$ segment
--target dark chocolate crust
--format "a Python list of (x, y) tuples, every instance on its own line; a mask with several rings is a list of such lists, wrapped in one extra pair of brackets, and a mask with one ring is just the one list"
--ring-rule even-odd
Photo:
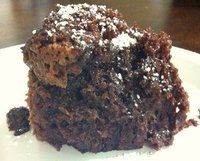
[[(61, 33), (57, 32), (49, 34), (45, 34), (47, 27), (51, 27), (51, 18), (55, 21), (57, 14), (53, 12), (50, 17), (44, 21), (43, 29), (37, 31), (35, 35), (28, 41), (23, 49), (24, 57), (24, 61), (30, 66), (29, 77), (29, 89), (27, 102), (30, 108), (30, 119), (34, 132), (38, 139), (46, 141), (59, 149), (65, 144), (71, 145), (82, 152), (92, 151), (93, 152), (106, 151), (118, 149), (128, 149), (141, 148), (145, 143), (156, 149), (173, 143), (173, 135), (184, 127), (186, 123), (186, 116), (189, 106), (187, 100), (188, 96), (181, 85), (181, 81), (178, 76), (177, 70), (170, 61), (170, 55), (171, 41), (166, 33), (155, 34), (149, 29), (143, 31), (136, 27), (129, 28), (117, 12), (110, 9), (106, 9), (100, 13), (113, 21), (116, 17), (118, 20), (114, 33), (108, 27), (101, 36), (102, 29), (99, 28), (97, 20), (93, 17), (89, 17), (96, 23), (88, 23), (89, 27), (86, 31), (93, 35), (98, 35), (93, 41), (89, 41), (91, 37), (81, 44), (76, 40), (73, 45), (72, 41), (73, 35), (68, 34), (68, 38), (64, 37)], [(72, 30), (77, 27), (69, 28), (65, 26), (67, 30)], [(125, 36), (128, 44), (122, 40)], [(80, 24), (77, 19), (76, 24)]]

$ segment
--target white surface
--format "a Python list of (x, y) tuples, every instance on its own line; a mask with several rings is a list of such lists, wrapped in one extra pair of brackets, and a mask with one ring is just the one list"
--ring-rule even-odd
[[(29, 132), (18, 137), (14, 137), (12, 132), (9, 132), (6, 123), (6, 114), (10, 108), (24, 105), (26, 106), (25, 100), (27, 91), (27, 73), (28, 69), (23, 62), (23, 58), (20, 49), (19, 45), (0, 50), (0, 149), (0, 161), (115, 161), (122, 160), (133, 161), (142, 160), (140, 161), (149, 160), (179, 160), (199, 160), (200, 138), (200, 127), (191, 127), (182, 131), (176, 135), (173, 145), (162, 149), (159, 151), (154, 151), (147, 148), (146, 147), (138, 150), (120, 151), (116, 151), (94, 154), (90, 153), (82, 154), (73, 148), (65, 145), (59, 153), (53, 147), (46, 143), (37, 141), (35, 137)], [(198, 113), (197, 109), (200, 108), (200, 55), (173, 46), (172, 51), (173, 58), (171, 59), (178, 69), (184, 84), (183, 84), (190, 97), (191, 113), (192, 116), (197, 117)]]

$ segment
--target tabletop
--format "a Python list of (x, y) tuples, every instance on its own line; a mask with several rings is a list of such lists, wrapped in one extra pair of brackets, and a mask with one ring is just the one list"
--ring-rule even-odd
[(91, 4), (104, 4), (114, 9), (118, 9), (122, 13), (124, 18), (128, 22), (129, 26), (135, 22), (141, 27), (144, 28), (151, 27), (156, 33), (163, 31), (171, 35), (171, 39), (173, 40), (173, 45), (200, 53), (200, 0), (83, 0), (24, 0), (1, 0), (0, 11), (0, 48), (6, 47), (26, 42), (27, 38), (31, 36), (31, 32), (35, 29), (40, 28), (42, 22), (45, 16), (47, 16), (50, 11), (54, 9), (56, 4), (58, 3), (62, 4), (81, 3), (85, 2)]

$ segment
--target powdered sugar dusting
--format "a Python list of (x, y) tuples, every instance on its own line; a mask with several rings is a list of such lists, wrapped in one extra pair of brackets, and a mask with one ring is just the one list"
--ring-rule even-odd
[(119, 74), (116, 74), (118, 78), (118, 79), (122, 80), (122, 76), (121, 73), (117, 73)]
[[(170, 83), (168, 79), (167, 80), (165, 75), (157, 71), (156, 72), (155, 66), (157, 66), (157, 64), (162, 63), (163, 63), (162, 60), (156, 58), (152, 59), (148, 57), (145, 60), (144, 58), (141, 68), (142, 69), (144, 73), (143, 78), (144, 81), (148, 81), (149, 82), (153, 85), (154, 84), (159, 84), (160, 88), (160, 92), (162, 93), (163, 91), (164, 93), (169, 92), (172, 90), (173, 90), (173, 85), (171, 85), (171, 81)], [(166, 64), (166, 68), (170, 68), (170, 65), (168, 64)], [(169, 74), (167, 77), (170, 77)]]
[(51, 38), (53, 35), (53, 30), (46, 30), (46, 32)]
[(131, 29), (130, 30), (133, 34), (135, 37), (142, 37), (144, 34), (140, 32), (136, 29), (135, 30)]
[(57, 7), (59, 7), (60, 8), (58, 12), (58, 13), (61, 17), (63, 19), (69, 19), (74, 20), (73, 15), (72, 17), (73, 14), (78, 12), (79, 11), (81, 6), (79, 5), (69, 5), (65, 6), (58, 4), (57, 3)]
[(36, 34), (36, 30), (33, 30), (32, 33), (33, 35)]
[[(64, 6), (57, 3), (57, 11), (52, 11), (46, 19), (45, 17), (45, 23), (44, 27), (46, 32), (49, 37), (52, 37), (61, 32), (67, 35), (75, 42), (75, 46), (84, 50), (87, 48), (93, 49), (95, 41), (99, 41), (97, 43), (100, 47), (104, 47), (109, 45), (111, 50), (113, 49), (122, 50), (131, 46), (137, 43), (137, 39), (136, 38), (141, 36), (142, 34), (136, 30), (129, 28), (126, 22), (120, 18), (119, 14), (117, 10), (112, 10), (107, 8), (103, 5), (90, 5), (85, 3), (83, 4), (75, 4)], [(106, 37), (108, 31), (112, 33), (113, 37)], [(123, 33), (121, 33), (120, 25), (121, 27), (122, 25), (125, 29)], [(99, 35), (95, 33), (95, 32), (99, 32)], [(112, 12), (111, 16), (108, 15)], [(96, 26), (91, 26), (91, 24)]]
[(137, 40), (135, 38), (131, 38), (127, 33), (123, 33), (117, 36), (117, 37), (112, 39), (111, 43), (113, 48), (117, 49), (122, 50), (125, 48), (130, 47), (130, 45), (133, 45), (137, 43)]

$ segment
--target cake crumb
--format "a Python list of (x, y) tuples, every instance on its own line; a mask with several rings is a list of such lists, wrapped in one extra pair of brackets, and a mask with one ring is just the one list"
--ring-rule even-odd
[(29, 118), (29, 110), (25, 107), (22, 106), (17, 108), (16, 107), (11, 109), (7, 114), (6, 117), (7, 115), (7, 121), (8, 127), (10, 131), (14, 131), (14, 135), (17, 136), (29, 131), (30, 130), (30, 126), (28, 118)]
[(186, 123), (185, 127), (187, 128), (187, 127), (191, 126), (195, 126), (195, 127), (199, 125), (197, 121), (194, 119), (189, 119)]

